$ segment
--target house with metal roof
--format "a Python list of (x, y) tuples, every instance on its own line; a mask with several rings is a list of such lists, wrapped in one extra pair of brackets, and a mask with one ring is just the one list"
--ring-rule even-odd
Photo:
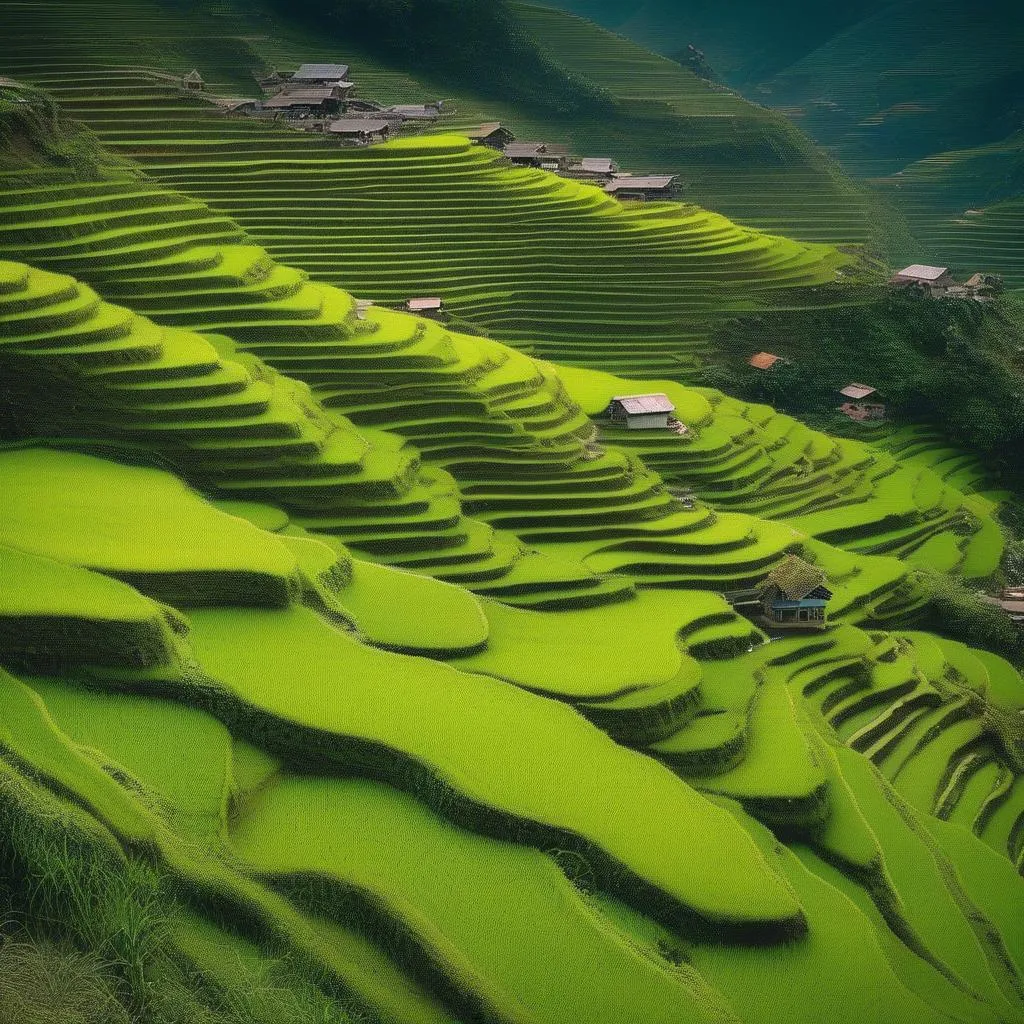
[(293, 117), (304, 116), (330, 116), (339, 112), (343, 101), (337, 89), (333, 88), (287, 90), (263, 101), (263, 109)]
[(804, 628), (820, 629), (827, 625), (827, 607), (834, 595), (827, 585), (827, 577), (824, 571), (794, 554), (789, 554), (782, 563), (773, 570), (759, 588), (763, 618), (773, 628), (787, 629)]
[(393, 126), (388, 121), (366, 118), (343, 118), (332, 120), (327, 127), (328, 133), (345, 140), (366, 144), (388, 140)]
[(875, 387), (859, 383), (852, 383), (839, 390), (838, 394), (847, 400), (838, 407), (839, 412), (858, 423), (870, 420), (884, 420), (886, 415), (886, 406)]
[(291, 77), (290, 81), (298, 83), (307, 83), (311, 85), (317, 85), (348, 80), (350, 68), (347, 64), (333, 63), (303, 63)]
[(489, 122), (462, 132), (471, 142), (500, 150), (516, 140), (512, 131), (498, 122)]
[(414, 313), (425, 316), (435, 316), (440, 314), (443, 310), (443, 300), (439, 297), (415, 297), (407, 300), (405, 305), (408, 312)]
[(567, 167), (569, 163), (570, 155), (567, 147), (560, 145), (541, 142), (517, 142), (504, 145), (503, 152), (505, 157), (520, 166), (529, 166), (538, 168), (545, 167), (550, 170), (561, 170)]
[(630, 429), (664, 429), (670, 427), (675, 407), (669, 398), (663, 393), (644, 394), (617, 396), (612, 399), (606, 411), (606, 416), (612, 424)]
[(604, 187), (606, 192), (620, 199), (629, 199), (641, 201), (672, 198), (678, 190), (678, 175), (639, 175), (617, 174)]
[(403, 120), (424, 121), (429, 122), (439, 120), (443, 104), (439, 102), (435, 103), (414, 105), (407, 104), (395, 105), (387, 108), (385, 113)]

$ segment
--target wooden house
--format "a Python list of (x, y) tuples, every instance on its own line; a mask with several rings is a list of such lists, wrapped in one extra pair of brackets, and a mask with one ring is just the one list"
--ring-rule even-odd
[(335, 115), (340, 111), (343, 101), (338, 88), (320, 88), (318, 89), (301, 89), (285, 91), (264, 101), (263, 108), (272, 112), (281, 114), (287, 117), (329, 117)]
[(849, 418), (858, 422), (884, 420), (886, 415), (886, 407), (875, 387), (859, 383), (852, 383), (839, 390), (839, 395), (846, 399), (837, 409)]
[(605, 183), (611, 180), (619, 171), (619, 165), (610, 158), (585, 157), (575, 162), (571, 162), (566, 172), (567, 176), (577, 179), (599, 183)]
[(934, 297), (941, 297), (951, 287), (956, 285), (949, 268), (915, 264), (903, 269), (891, 277), (889, 283), (893, 288), (911, 288), (926, 292)]
[(440, 117), (443, 105), (440, 101), (432, 104), (409, 105), (405, 104), (388, 107), (384, 113), (393, 116), (399, 120), (406, 121), (430, 122), (437, 121)]
[(678, 175), (636, 175), (620, 174), (615, 176), (604, 187), (606, 192), (620, 199), (642, 201), (672, 199), (678, 192)]
[(332, 120), (327, 127), (328, 133), (344, 140), (364, 144), (388, 141), (393, 126), (387, 121), (368, 118), (343, 118)]
[(439, 316), (443, 310), (443, 302), (441, 298), (437, 297), (417, 297), (408, 299), (405, 305), (408, 312), (417, 314), (422, 316), (435, 317)]
[(570, 159), (570, 155), (566, 147), (558, 145), (540, 142), (529, 142), (521, 143), (517, 142), (508, 144), (503, 148), (503, 153), (506, 158), (518, 165), (545, 169), (553, 171), (560, 171), (568, 167)]
[(183, 87), (187, 90), (203, 92), (205, 88), (205, 82), (201, 75), (197, 69), (194, 69), (184, 76), (182, 80)]
[(484, 145), (490, 148), (501, 150), (515, 141), (515, 136), (512, 131), (497, 122), (483, 124), (477, 127), (465, 130), (463, 134), (474, 144)]
[(663, 393), (618, 396), (613, 398), (606, 410), (607, 417), (612, 424), (630, 429), (665, 429), (672, 426), (675, 407), (669, 398)]
[(827, 624), (827, 605), (834, 595), (828, 587), (826, 573), (792, 553), (776, 568), (760, 586), (759, 591), (763, 618), (771, 627), (783, 629), (805, 628), (824, 628)]

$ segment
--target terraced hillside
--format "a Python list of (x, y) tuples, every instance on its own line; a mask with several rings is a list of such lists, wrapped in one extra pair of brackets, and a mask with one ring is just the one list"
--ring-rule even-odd
[[(44, 108), (60, 145), (8, 149), (0, 171), (0, 984), (0, 1020), (71, 1020), (80, 995), (64, 967), (33, 973), (11, 945), (88, 958), (108, 1020), (166, 1024), (471, 1024), (634, 1023), (1010, 1024), (1024, 1019), (1024, 678), (1007, 660), (921, 629), (936, 621), (929, 580), (976, 586), (996, 571), (1004, 545), (983, 471), (922, 428), (876, 435), (873, 443), (831, 438), (769, 408), (657, 376), (680, 365), (666, 355), (534, 340), (524, 323), (516, 347), (357, 299), (283, 259), (288, 233), (269, 246), (220, 208), (168, 187), (158, 166), (90, 160), (61, 112)], [(739, 604), (794, 553), (815, 564), (833, 592), (826, 628), (784, 635)], [(663, 210), (590, 212), (573, 201), (536, 205), (532, 227), (540, 238), (586, 237), (604, 219), (645, 238), (665, 218), (664, 252), (679, 255), (678, 222), (712, 215)], [(451, 138), (361, 153), (367, 190), (415, 161), (421, 204), (453, 187), (441, 164), (423, 177), (424, 160), (439, 149), (452, 166), (479, 156)], [(602, 414), (611, 396), (641, 389), (668, 393), (687, 432), (616, 430)], [(739, 282), (681, 299), (710, 317), (762, 291), (755, 259)], [(505, 191), (518, 172), (495, 166), (466, 176), (476, 200), (512, 215)], [(633, 329), (657, 337), (657, 315), (636, 305)], [(472, 278), (475, 248), (465, 243), (451, 274)], [(129, 101), (162, 109), (160, 82)], [(585, 363), (630, 370), (630, 381)]]
[[(132, 382), (116, 399), (156, 421), (139, 439), (161, 438), (162, 451), (204, 487), (301, 511), (310, 529), (333, 532), (361, 551), (525, 604), (604, 600), (623, 589), (605, 575), (626, 572), (649, 583), (746, 587), (806, 533), (861, 553), (909, 555), (918, 552), (955, 525), (961, 537), (937, 562), (944, 571), (964, 562), (975, 578), (995, 571), (1003, 543), (988, 506), (947, 487), (929, 471), (909, 470), (857, 443), (832, 441), (765, 407), (752, 407), (662, 381), (643, 385), (670, 390), (690, 434), (640, 442), (625, 432), (596, 434), (593, 417), (630, 384), (612, 377), (540, 364), (488, 339), (455, 334), (430, 321), (373, 307), (359, 319), (353, 297), (273, 262), (233, 224), (200, 204), (140, 178), (85, 183), (42, 172), (12, 176), (5, 193), (0, 255), (29, 257), (39, 268), (82, 277), (95, 288), (170, 327), (211, 334), (221, 357), (257, 359), (255, 396), (238, 368), (224, 381), (207, 342), (193, 336), (175, 376), (216, 376), (193, 387), (159, 383), (167, 347), (129, 311), (97, 304), (96, 296), (63, 278), (31, 272), (23, 285), (34, 297), (16, 349), (37, 366), (56, 354), (54, 339), (35, 330), (53, 310), (67, 310), (76, 357), (83, 342), (100, 345), (86, 363), (157, 360), (153, 370), (118, 371), (113, 378)], [(904, 579), (905, 568), (883, 559), (876, 571), (851, 580), (849, 602), (863, 614), (890, 617), (875, 605)], [(268, 368), (309, 386), (324, 411), (303, 418), (300, 385), (278, 380)], [(721, 511), (685, 508), (672, 494), (688, 487)], [(236, 441), (255, 432), (266, 437), (259, 463)], [(521, 542), (493, 530), (512, 532), (550, 557), (524, 556)], [(87, 390), (112, 378), (89, 371)], [(458, 496), (477, 523), (460, 520)], [(892, 602), (901, 614), (918, 598)], [(845, 524), (829, 510), (847, 508)], [(395, 435), (418, 446), (412, 455)], [(61, 417), (46, 406), (43, 421)]]
[[(853, 627), (757, 647), (738, 659), (694, 661), (713, 601), (656, 591), (604, 609), (560, 613), (512, 610), (453, 587), (369, 564), (314, 538), (281, 514), (259, 527), (206, 503), (166, 473), (30, 443), (0, 451), (0, 481), (13, 502), (0, 520), (0, 558), (9, 583), (0, 606), (0, 691), (6, 811), (24, 821), (47, 812), (50, 832), (133, 859), (145, 849), (166, 878), (160, 897), (178, 969), (194, 991), (242, 986), (283, 955), (341, 1005), (337, 1019), (554, 1021), (617, 1020), (998, 1021), (1021, 1019), (1019, 922), (1015, 912), (1022, 814), (1016, 779), (1022, 680), (1005, 662), (918, 634), (867, 634)], [(59, 900), (62, 884), (46, 879), (35, 898)]]
[[(725, 91), (713, 89), (680, 66), (568, 14), (522, 5), (514, 8), (519, 27), (573, 75), (614, 97), (614, 114), (573, 120), (483, 99), (461, 85), (454, 87), (410, 74), (365, 54), (345, 36), (327, 40), (324, 33), (298, 28), (279, 12), (266, 15), (261, 4), (221, 3), (212, 15), (183, 14), (153, 0), (114, 4), (101, 0), (72, 4), (64, 0), (4, 5), (5, 38), (0, 42), (6, 72), (32, 80), (40, 73), (78, 91), (95, 89), (112, 69), (151, 68), (179, 75), (198, 64), (214, 91), (254, 95), (251, 69), (270, 64), (292, 65), (323, 56), (325, 44), (351, 64), (362, 93), (390, 104), (450, 98), (456, 127), (499, 118), (514, 124), (521, 137), (538, 136), (572, 144), (584, 152), (613, 156), (632, 169), (674, 170), (686, 179), (688, 199), (752, 226), (805, 240), (848, 244), (865, 242), (873, 230), (863, 194), (782, 118)], [(750, 170), (737, 174), (740, 163)]]
[[(626, 207), (590, 185), (566, 181), (545, 172), (509, 167), (496, 153), (455, 136), (420, 138), (357, 151), (339, 149), (327, 140), (249, 120), (230, 121), (159, 82), (121, 74), (118, 87), (132, 92), (113, 129), (93, 119), (124, 100), (87, 98), (50, 83), (68, 111), (96, 128), (102, 141), (142, 163), (152, 175), (232, 216), (276, 257), (366, 297), (394, 303), (419, 294), (441, 294), (452, 312), (542, 356), (629, 373), (687, 374), (707, 349), (708, 320), (764, 306), (863, 300), (840, 285), (839, 271), (853, 262), (826, 247), (804, 245), (742, 229), (717, 214), (668, 202)], [(155, 221), (179, 212), (133, 208), (130, 217)], [(180, 122), (149, 120), (186, 103)]]

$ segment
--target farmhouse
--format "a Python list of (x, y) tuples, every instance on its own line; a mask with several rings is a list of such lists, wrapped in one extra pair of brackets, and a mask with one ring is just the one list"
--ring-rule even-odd
[(183, 77), (182, 82), (185, 89), (192, 91), (204, 91), (205, 87), (205, 83), (201, 75), (197, 69), (194, 69)]
[(889, 281), (890, 285), (897, 288), (917, 288), (937, 297), (942, 295), (955, 282), (948, 268), (916, 264), (907, 267), (895, 274)]
[(406, 308), (408, 312), (416, 313), (425, 316), (435, 316), (440, 314), (443, 310), (443, 303), (441, 298), (437, 297), (418, 297), (408, 299), (406, 303)]
[(387, 108), (386, 114), (393, 115), (402, 120), (425, 121), (427, 122), (439, 120), (443, 103), (439, 102), (422, 105), (398, 105)]
[(615, 396), (605, 412), (612, 425), (623, 425), (628, 429), (663, 429), (669, 427), (675, 407), (668, 397), (662, 393)]
[(390, 137), (391, 127), (388, 121), (365, 118), (344, 118), (331, 121), (327, 129), (329, 133), (345, 140), (367, 144), (375, 142), (386, 141)]
[(464, 134), (471, 142), (501, 150), (515, 141), (515, 136), (512, 131), (497, 122), (483, 124), (474, 128), (467, 129)]
[(314, 87), (348, 81), (350, 68), (347, 64), (329, 63), (303, 63), (289, 80), (294, 83)]
[(576, 162), (570, 164), (567, 170), (567, 176), (579, 179), (597, 182), (603, 182), (610, 181), (619, 171), (619, 166), (613, 159), (606, 158), (585, 157)]
[(823, 571), (795, 555), (791, 554), (772, 572), (759, 588), (764, 619), (774, 628), (824, 628), (827, 624), (827, 605), (834, 595), (827, 585), (827, 577)]
[(264, 109), (284, 114), (289, 117), (316, 116), (330, 116), (338, 113), (343, 102), (338, 89), (334, 88), (296, 90), (281, 93), (263, 102)]
[(779, 362), (789, 362), (782, 357), (768, 352), (759, 352), (751, 357), (747, 363), (752, 367), (764, 371), (772, 370)]
[(566, 168), (569, 162), (569, 154), (566, 147), (545, 143), (527, 142), (525, 143), (511, 143), (504, 146), (503, 150), (504, 156), (519, 166), (529, 166), (556, 171)]
[(641, 201), (663, 199), (670, 199), (676, 194), (678, 185), (678, 175), (655, 175), (637, 176), (626, 174), (615, 175), (604, 187), (606, 192), (621, 199), (629, 199)]
[(886, 414), (886, 407), (875, 388), (861, 383), (852, 383), (839, 390), (839, 394), (847, 400), (838, 407), (839, 411), (852, 420), (859, 422), (884, 419)]

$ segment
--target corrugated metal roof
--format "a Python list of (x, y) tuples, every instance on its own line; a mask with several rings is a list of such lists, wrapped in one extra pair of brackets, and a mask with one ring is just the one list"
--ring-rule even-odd
[(949, 268), (915, 264), (909, 266), (898, 272), (897, 277), (908, 279), (928, 281), (933, 281), (938, 279), (949, 272)]
[(616, 170), (617, 166), (613, 160), (609, 158), (597, 158), (587, 157), (580, 160), (579, 166), (582, 170), (597, 173), (612, 173)]
[(620, 396), (614, 397), (612, 401), (621, 405), (624, 410), (630, 415), (653, 413), (672, 413), (676, 408), (669, 398), (663, 393), (652, 394)]
[(503, 151), (505, 155), (511, 158), (538, 157), (545, 153), (547, 147), (542, 143), (510, 143), (504, 147)]
[(388, 112), (399, 114), (409, 118), (430, 119), (437, 119), (440, 115), (440, 111), (435, 107), (429, 107), (425, 105), (396, 105), (388, 108)]
[(466, 129), (464, 134), (467, 138), (476, 139), (485, 138), (501, 130), (510, 131), (499, 122), (483, 124), (474, 128)]
[(270, 108), (297, 106), (315, 106), (324, 102), (337, 99), (331, 89), (313, 89), (309, 90), (296, 90), (291, 92), (278, 94), (265, 101), (262, 106)]
[(434, 309), (440, 309), (442, 305), (442, 300), (437, 297), (423, 297), (421, 298), (412, 298), (407, 301), (407, 308), (411, 311), (416, 311)]
[(364, 118), (349, 118), (332, 120), (328, 127), (329, 132), (341, 134), (358, 134), (362, 133), (373, 134), (388, 132), (391, 128), (387, 121)]
[(622, 175), (609, 182), (605, 187), (606, 191), (613, 192), (624, 190), (658, 190), (670, 188), (678, 180), (676, 175), (660, 175), (640, 176)]
[(841, 389), (839, 393), (848, 398), (855, 400), (859, 400), (878, 393), (876, 388), (870, 386), (858, 383), (852, 383)]
[(782, 357), (766, 352), (761, 352), (756, 354), (749, 359), (749, 365), (755, 368), (766, 370), (773, 368), (777, 362), (782, 361)]
[(312, 81), (333, 81), (347, 78), (350, 69), (348, 65), (342, 64), (331, 64), (307, 63), (301, 65), (293, 76), (293, 80)]

